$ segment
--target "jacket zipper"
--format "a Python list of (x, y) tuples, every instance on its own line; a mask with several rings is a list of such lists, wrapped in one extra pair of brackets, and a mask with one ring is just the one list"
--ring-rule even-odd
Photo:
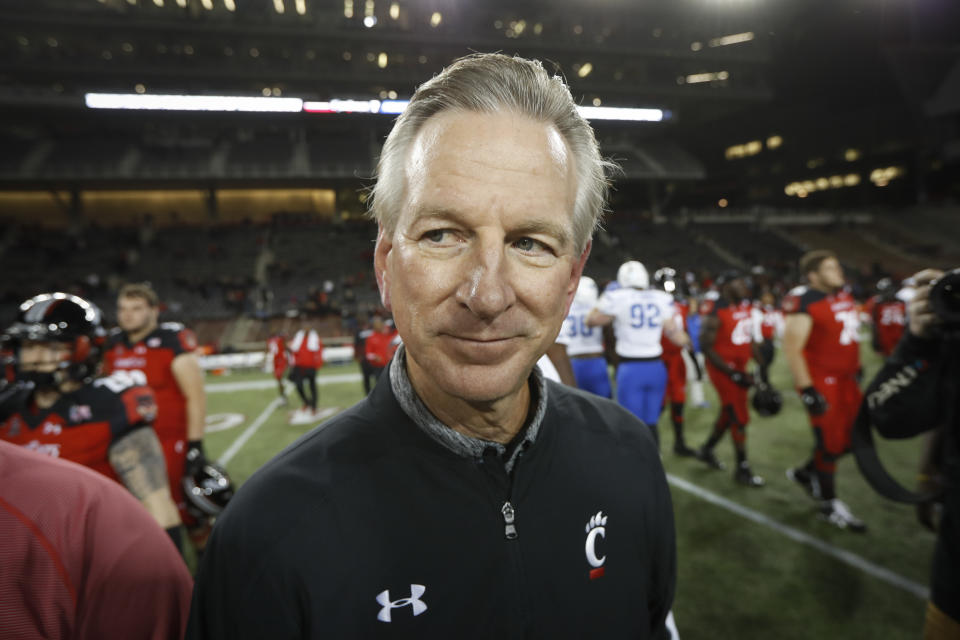
[(505, 536), (507, 540), (514, 540), (519, 536), (515, 524), (515, 511), (510, 501), (505, 501), (501, 509), (505, 525)]

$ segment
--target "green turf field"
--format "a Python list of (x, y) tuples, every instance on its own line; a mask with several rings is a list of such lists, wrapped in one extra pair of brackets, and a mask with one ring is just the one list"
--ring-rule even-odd
[[(816, 519), (813, 502), (784, 476), (785, 468), (805, 462), (812, 448), (812, 436), (804, 410), (794, 392), (786, 391), (784, 410), (775, 418), (754, 417), (748, 429), (748, 446), (754, 471), (767, 479), (767, 486), (756, 490), (734, 484), (730, 471), (715, 471), (694, 460), (677, 458), (669, 453), (673, 438), (668, 415), (661, 417), (660, 430), (666, 470), (672, 477), (678, 548), (678, 586), (674, 612), (683, 639), (918, 638), (922, 627), (924, 602), (911, 585), (926, 587), (935, 536), (917, 525), (911, 507), (885, 502), (866, 485), (850, 456), (839, 462), (838, 494), (870, 528), (863, 536), (838, 530)], [(207, 449), (211, 458), (231, 454), (226, 466), (239, 485), (277, 452), (313, 426), (289, 426), (288, 411), (300, 404), (292, 388), (288, 393), (292, 406), (267, 409), (277, 396), (276, 387), (208, 393), (209, 415), (241, 414), (241, 423), (207, 435)], [(323, 368), (319, 388), (320, 408), (344, 409), (362, 398), (361, 381), (336, 381), (359, 371), (353, 365)], [(894, 474), (905, 481), (914, 477), (920, 442), (882, 443), (881, 456)], [(705, 441), (716, 415), (716, 397), (709, 383), (705, 385), (709, 409), (687, 408), (687, 440), (693, 446)], [(208, 386), (273, 380), (258, 372), (208, 378)], [(783, 391), (792, 388), (783, 358), (779, 353), (771, 374), (773, 383)], [(728, 436), (717, 448), (718, 456), (732, 469), (734, 452)], [(880, 361), (867, 348), (863, 351), (868, 379), (877, 370)], [(699, 488), (727, 502), (724, 508), (692, 492)], [(261, 424), (239, 449), (234, 444), (259, 418)], [(877, 570), (892, 572), (888, 581), (874, 576)], [(848, 553), (848, 564), (836, 559), (837, 554)], [(737, 505), (750, 511), (734, 513)]]

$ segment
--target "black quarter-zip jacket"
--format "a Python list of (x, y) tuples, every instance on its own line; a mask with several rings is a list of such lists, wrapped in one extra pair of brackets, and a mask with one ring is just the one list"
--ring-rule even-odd
[(297, 441), (257, 472), (242, 488), (216, 523), (197, 577), (187, 639), (400, 638), (663, 638), (664, 621), (674, 597), (676, 559), (673, 512), (665, 475), (649, 428), (613, 402), (548, 381), (547, 406), (536, 440), (524, 450), (508, 475), (502, 460), (491, 447), (480, 458), (460, 456), (433, 440), (402, 410), (387, 379), (388, 369), (369, 397)]

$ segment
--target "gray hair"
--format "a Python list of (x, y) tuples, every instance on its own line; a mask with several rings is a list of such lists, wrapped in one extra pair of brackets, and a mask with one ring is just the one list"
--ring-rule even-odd
[(604, 211), (609, 185), (605, 172), (616, 168), (615, 164), (601, 158), (593, 129), (579, 113), (567, 85), (559, 75), (549, 76), (541, 62), (498, 54), (475, 54), (458, 59), (438, 75), (418, 87), (409, 104), (396, 121), (382, 149), (377, 168), (376, 180), (369, 203), (369, 214), (392, 234), (399, 218), (406, 182), (404, 163), (411, 144), (429, 118), (444, 111), (453, 110), (492, 113), (509, 110), (541, 122), (551, 123), (563, 137), (574, 156), (578, 183), (573, 217), (574, 239), (578, 252), (584, 249), (595, 228), (599, 226)]

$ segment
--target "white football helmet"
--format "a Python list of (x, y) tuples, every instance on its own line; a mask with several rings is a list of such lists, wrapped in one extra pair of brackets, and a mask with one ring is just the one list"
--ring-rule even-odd
[(596, 282), (591, 278), (587, 276), (581, 276), (574, 299), (575, 304), (587, 306), (593, 306), (597, 301), (599, 294), (598, 288)]
[(643, 264), (637, 261), (627, 261), (619, 269), (617, 275), (617, 281), (621, 287), (632, 287), (640, 289), (647, 289), (649, 286), (649, 276), (647, 271)]

